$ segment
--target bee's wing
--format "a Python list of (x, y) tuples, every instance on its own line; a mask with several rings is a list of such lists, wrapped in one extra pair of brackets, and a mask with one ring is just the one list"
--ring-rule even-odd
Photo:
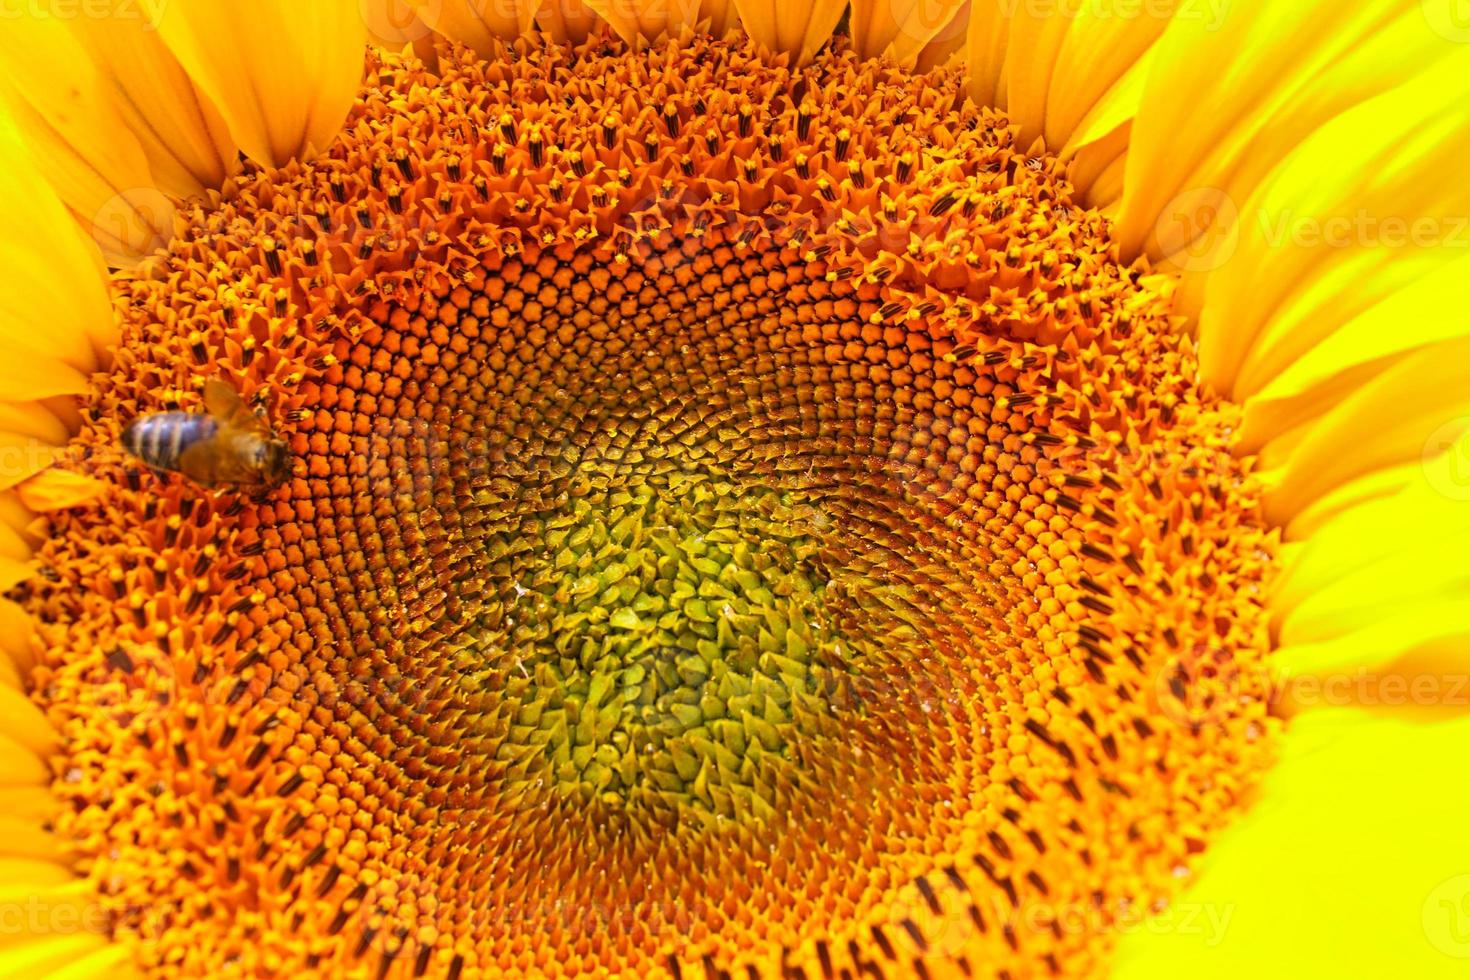
[(202, 486), (211, 487), (218, 485), (221, 479), (220, 472), (227, 459), (218, 442), (218, 435), (196, 441), (184, 447), (178, 455), (175, 468)]
[(236, 390), (227, 383), (217, 378), (206, 380), (204, 387), (204, 401), (207, 411), (223, 429), (246, 432), (269, 433), (269, 426), (247, 406)]

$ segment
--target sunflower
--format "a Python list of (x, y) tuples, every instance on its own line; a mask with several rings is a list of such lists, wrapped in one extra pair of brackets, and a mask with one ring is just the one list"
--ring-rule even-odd
[[(1448, 0), (1285, 3), (653, 0), (57, 3), (12, 10), (0, 35), (6, 319), (0, 375), (0, 774), (0, 977), (867, 977), (1460, 976), (1470, 955), (1470, 780), (1465, 779), (1470, 502), (1469, 184), (1461, 179), (1470, 37)], [(290, 453), (280, 484), (208, 486), (120, 448), (129, 422), (204, 409), (205, 383), (229, 385)]]

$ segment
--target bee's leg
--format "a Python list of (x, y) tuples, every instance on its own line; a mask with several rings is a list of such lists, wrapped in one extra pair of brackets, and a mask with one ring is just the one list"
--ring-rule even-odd
[(257, 417), (264, 419), (268, 418), (270, 405), (274, 402), (274, 393), (271, 385), (267, 384), (259, 388), (251, 397), (251, 405)]
[(142, 488), (145, 474), (155, 481), (162, 482), (167, 481), (171, 471), (143, 463), (128, 467), (124, 470), (124, 477), (129, 490), (137, 491)]

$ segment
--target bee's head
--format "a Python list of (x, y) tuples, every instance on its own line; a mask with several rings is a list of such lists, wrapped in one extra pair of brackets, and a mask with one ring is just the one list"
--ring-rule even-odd
[(285, 482), (291, 472), (291, 460), (289, 450), (285, 442), (279, 439), (265, 439), (256, 446), (254, 463), (263, 478), (263, 482), (270, 487), (275, 487)]

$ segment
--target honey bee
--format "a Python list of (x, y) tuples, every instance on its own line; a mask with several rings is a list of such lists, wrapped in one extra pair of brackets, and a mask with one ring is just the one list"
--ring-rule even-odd
[(252, 411), (233, 388), (219, 379), (209, 379), (204, 386), (205, 413), (174, 411), (146, 414), (130, 422), (121, 435), (122, 447), (155, 470), (179, 472), (202, 487), (251, 486), (272, 489), (285, 481), (291, 470), (288, 446), (272, 430), (263, 413)]

